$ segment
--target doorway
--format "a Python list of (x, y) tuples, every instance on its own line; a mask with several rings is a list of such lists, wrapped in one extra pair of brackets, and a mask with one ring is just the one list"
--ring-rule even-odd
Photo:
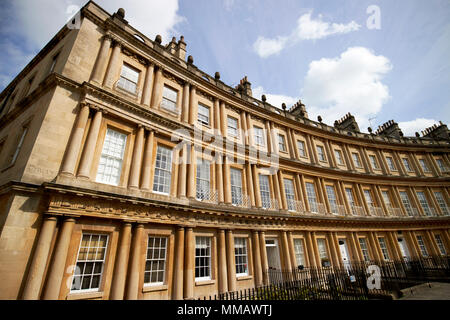
[(402, 257), (404, 260), (408, 260), (410, 256), (408, 248), (405, 240), (403, 236), (398, 236), (397, 241), (398, 239), (398, 243), (402, 256)]
[(278, 239), (266, 239), (266, 248), (268, 267), (269, 279), (270, 283), (275, 283), (283, 281), (283, 276), (281, 272), (281, 263), (278, 243)]
[(339, 239), (339, 248), (341, 255), (343, 264), (345, 268), (349, 268), (350, 266), (350, 258), (346, 241), (345, 239), (341, 239), (340, 241)]

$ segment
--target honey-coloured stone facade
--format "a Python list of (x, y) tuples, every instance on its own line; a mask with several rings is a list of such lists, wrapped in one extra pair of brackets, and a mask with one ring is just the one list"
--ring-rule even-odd
[[(112, 15), (90, 1), (82, 8), (80, 29), (62, 28), (0, 95), (0, 299), (189, 299), (263, 285), (269, 282), (266, 269), (289, 270), (304, 266), (340, 265), (344, 262), (393, 260), (450, 254), (449, 168), (450, 142), (445, 124), (426, 129), (423, 137), (406, 137), (390, 122), (376, 133), (361, 133), (353, 116), (347, 115), (332, 126), (308, 119), (307, 107), (299, 101), (292, 108), (280, 110), (252, 96), (251, 85), (245, 76), (236, 89), (198, 69), (190, 55), (187, 59), (184, 37), (162, 46), (160, 37), (152, 41), (131, 26), (124, 18), (124, 9)], [(106, 173), (106, 161), (116, 164), (114, 173)], [(172, 156), (167, 162), (162, 150)]]

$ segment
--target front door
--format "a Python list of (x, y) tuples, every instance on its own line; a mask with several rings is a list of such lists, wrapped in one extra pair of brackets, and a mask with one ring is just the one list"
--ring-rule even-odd
[(342, 261), (344, 265), (344, 267), (349, 267), (350, 265), (350, 259), (347, 246), (346, 241), (345, 239), (341, 239), (340, 241), (339, 239), (339, 247), (342, 259)]
[(403, 259), (407, 260), (409, 257), (409, 252), (405, 239), (401, 236), (398, 237), (398, 242), (399, 246)]
[(277, 239), (266, 239), (266, 248), (268, 267), (269, 277), (270, 283), (274, 283), (282, 281), (283, 277), (281, 273), (281, 264), (278, 243)]

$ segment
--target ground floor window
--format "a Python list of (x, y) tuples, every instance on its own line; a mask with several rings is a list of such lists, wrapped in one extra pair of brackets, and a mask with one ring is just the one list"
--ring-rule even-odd
[(370, 261), (370, 258), (368, 249), (367, 245), (366, 240), (365, 238), (359, 238), (359, 242), (360, 244), (361, 250), (363, 254), (364, 261)]
[(388, 250), (386, 244), (385, 239), (382, 237), (378, 238), (378, 239), (383, 256), (384, 260), (388, 260), (390, 259)]
[(154, 285), (163, 284), (164, 280), (166, 265), (167, 239), (166, 237), (162, 237), (150, 236), (148, 239), (147, 253), (145, 269), (144, 276), (144, 283), (150, 285)]
[(211, 237), (196, 237), (195, 254), (195, 276), (196, 280), (211, 280)]
[(74, 292), (98, 291), (100, 286), (103, 271), (108, 240), (108, 236), (100, 234), (86, 234), (88, 233), (82, 235), (81, 241), (77, 258), (75, 271), (73, 277), (71, 291)]
[(245, 238), (235, 238), (235, 256), (236, 274), (237, 276), (241, 276), (248, 275), (248, 271), (247, 250), (247, 239)]

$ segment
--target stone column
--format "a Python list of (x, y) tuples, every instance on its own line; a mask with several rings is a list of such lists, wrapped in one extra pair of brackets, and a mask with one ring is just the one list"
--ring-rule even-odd
[(407, 175), (407, 174), (404, 168), (400, 158), (397, 152), (395, 150), (393, 153), (393, 158), (396, 165), (398, 169), (399, 174), (404, 176)]
[(270, 124), (269, 120), (266, 120), (265, 123), (266, 136), (267, 146), (267, 152), (270, 153), (274, 152), (275, 154), (276, 150), (274, 147), (274, 142), (272, 139), (272, 135), (271, 131)]
[(260, 247), (261, 259), (261, 263), (263, 275), (263, 285), (268, 285), (269, 283), (268, 270), (268, 264), (266, 247), (265, 238), (265, 232), (260, 230), (259, 235)]
[(246, 117), (247, 127), (248, 142), (251, 147), (254, 147), (255, 145), (254, 143), (252, 126), (251, 115), (250, 113), (247, 113)]
[(296, 192), (297, 198), (298, 200), (302, 202), (303, 205), (304, 203), (304, 201), (302, 189), (300, 178), (300, 175), (296, 173), (294, 177), (295, 185), (297, 193)]
[(112, 40), (111, 35), (107, 34), (103, 36), (103, 40), (102, 43), (94, 70), (91, 78), (91, 82), (101, 85), (103, 76), (103, 72), (106, 66), (107, 60), (108, 55)]
[(291, 262), (291, 268), (293, 269), (297, 269), (297, 264), (295, 252), (293, 239), (292, 232), (288, 230), (287, 235), (288, 246)]
[(291, 142), (292, 151), (291, 158), (298, 159), (300, 158), (299, 154), (295, 137), (295, 132), (291, 129), (289, 129), (290, 140)]
[(151, 99), (150, 108), (159, 108), (160, 103), (162, 98), (162, 92), (163, 88), (162, 79), (162, 66), (158, 65), (157, 65), (154, 82), (153, 85), (152, 95)]
[(331, 237), (333, 240), (333, 244), (336, 251), (337, 257), (340, 264), (343, 261), (339, 246), (339, 242), (338, 237), (336, 232), (331, 232)]
[(439, 256), (440, 254), (440, 252), (430, 230), (426, 230), (425, 232), (425, 236), (428, 241), (429, 245), (430, 248), (433, 255)]
[(153, 160), (152, 159), (153, 146), (154, 138), (154, 130), (148, 128), (149, 132), (146, 141), (144, 155), (142, 175), (142, 181), (141, 188), (144, 190), (149, 190), (150, 188), (151, 180), (150, 182), (151, 176), (151, 172)]
[(331, 205), (330, 205), (328, 197), (326, 190), (326, 185), (325, 187), (324, 179), (322, 178), (318, 178), (319, 184), (319, 186), (318, 186), (321, 190), (322, 196), (323, 194), (323, 202), (325, 206), (328, 213), (332, 213)]
[(376, 152), (376, 156), (381, 169), (383, 174), (386, 175), (390, 174), (389, 173), (389, 170), (385, 159), (382, 154), (382, 151), (381, 151), (377, 149), (375, 152)]
[(430, 153), (426, 153), (428, 154), (425, 154), (426, 159), (427, 159), (432, 171), (434, 176), (438, 177), (440, 174), (440, 170), (435, 160), (434, 161), (434, 157), (431, 156)]
[(379, 185), (374, 185), (374, 194), (376, 195), (377, 201), (383, 210), (385, 215), (389, 215), (389, 212), (387, 207), (385, 203), (384, 202), (383, 195), (382, 197), (381, 189)]
[(139, 183), (142, 161), (143, 146), (144, 134), (144, 127), (141, 125), (139, 125), (134, 146), (133, 155), (130, 174), (129, 183), (129, 187), (137, 189), (139, 188)]
[(219, 135), (223, 135), (221, 128), (220, 109), (220, 100), (217, 98), (215, 98), (214, 101), (214, 128)]
[(328, 155), (328, 156), (330, 167), (335, 168), (337, 167), (336, 162), (336, 160), (331, 147), (330, 144), (329, 140), (325, 140), (325, 149)]
[(172, 298), (175, 300), (183, 300), (183, 290), (184, 258), (184, 248), (185, 244), (184, 242), (185, 238), (184, 227), (180, 226), (177, 226), (176, 233), (175, 253), (174, 266), (173, 289)]
[(231, 204), (232, 200), (231, 197), (231, 193), (230, 174), (230, 166), (229, 161), (227, 156), (224, 156), (223, 171), (224, 192), (224, 202), (227, 204)]
[(312, 242), (311, 232), (309, 231), (305, 231), (305, 236), (306, 248), (308, 252), (309, 264), (310, 267), (315, 267), (319, 265), (316, 262), (316, 256), (314, 248)]
[(85, 103), (80, 103), (80, 109), (73, 131), (67, 150), (61, 172), (67, 174), (74, 175), (75, 171), (75, 168), (83, 137), (89, 115), (89, 106)]
[(179, 175), (178, 192), (178, 196), (181, 198), (186, 198), (186, 186), (187, 168), (187, 164), (188, 160), (187, 151), (188, 145), (184, 143), (183, 144), (180, 158), (181, 160), (179, 166)]
[(190, 94), (189, 111), (189, 124), (193, 125), (196, 123), (197, 119), (197, 107), (196, 90), (196, 86), (192, 85), (191, 86)]
[(302, 192), (304, 198), (303, 199), (305, 210), (306, 212), (310, 212), (310, 207), (307, 195), (306, 188), (305, 180), (303, 175), (300, 175), (300, 179)]
[(333, 236), (331, 232), (327, 232), (326, 235), (326, 237), (328, 241), (330, 249), (331, 256), (331, 260), (334, 266), (338, 266), (340, 265), (340, 261), (338, 256), (337, 254), (336, 247), (334, 241)]
[(247, 181), (248, 185), (247, 188), (249, 195), (251, 203), (251, 206), (254, 207), (256, 206), (255, 198), (254, 187), (253, 181), (251, 164), (248, 161), (245, 166), (245, 170), (247, 177)]
[(43, 297), (44, 300), (57, 300), (59, 297), (61, 286), (62, 281), (65, 269), (66, 260), (72, 234), (73, 228), (75, 224), (75, 219), (71, 217), (64, 218), (59, 237), (55, 245), (53, 261), (47, 273), (48, 277)]
[(347, 144), (343, 144), (342, 149), (344, 154), (344, 158), (345, 158), (347, 162), (347, 166), (351, 171), (355, 171), (355, 165), (348, 146)]
[(194, 295), (194, 283), (195, 273), (194, 275), (195, 267), (195, 263), (194, 259), (195, 255), (195, 239), (193, 233), (193, 228), (188, 226), (185, 230), (185, 261), (184, 269), (185, 267), (184, 274), (184, 299), (192, 299)]
[(146, 72), (144, 84), (142, 98), (141, 103), (146, 106), (150, 107), (151, 100), (153, 88), (153, 86), (154, 64), (152, 62), (148, 62), (147, 69), (146, 67)]
[(423, 176), (425, 175), (423, 169), (418, 160), (415, 154), (416, 153), (410, 153), (410, 156), (412, 160), (412, 162), (415, 166), (418, 172), (419, 172), (419, 176)]
[(196, 170), (196, 162), (197, 164), (195, 145), (193, 142), (191, 145), (190, 156), (189, 160), (190, 160), (188, 167), (187, 184), (187, 197), (191, 199), (194, 199), (196, 194), (196, 178), (195, 174)]
[(380, 247), (379, 249), (378, 239), (377, 241), (375, 234), (374, 236), (374, 232), (368, 232), (368, 238), (372, 248), (372, 252), (374, 256), (375, 260), (379, 261), (383, 261), (384, 259)]
[(406, 231), (404, 232), (405, 236), (405, 240), (407, 240), (408, 244), (408, 248), (410, 252), (410, 255), (414, 258), (419, 258), (420, 256), (418, 248), (417, 248), (411, 231)]
[(107, 88), (112, 89), (114, 86), (116, 79), (115, 79), (117, 72), (118, 68), (120, 67), (119, 63), (120, 61), (121, 45), (117, 40), (114, 44), (114, 46), (110, 60), (106, 73), (106, 74), (103, 85)]
[(260, 241), (258, 231), (254, 230), (252, 230), (252, 234), (253, 250), (252, 254), (253, 254), (254, 267), (255, 285), (257, 287), (261, 286), (263, 281), (263, 275), (262, 271), (261, 258)]
[(371, 163), (370, 163), (368, 154), (366, 148), (362, 147), (359, 147), (360, 152), (363, 164), (367, 173), (371, 173), (372, 175), (374, 172)]
[(224, 293), (228, 291), (227, 261), (226, 257), (227, 255), (225, 235), (225, 230), (221, 228), (218, 232), (218, 264), (219, 274), (218, 281), (219, 293)]
[(52, 239), (56, 228), (57, 218), (53, 216), (44, 216), (39, 235), (38, 241), (36, 246), (28, 273), (28, 275), (23, 292), (22, 297), (23, 300), (38, 300), (40, 296), (40, 291), (43, 280), (45, 269), (49, 255)]
[(279, 192), (281, 197), (280, 200), (280, 209), (287, 210), (288, 210), (287, 200), (286, 197), (285, 192), (284, 183), (281, 171), (279, 170), (278, 169), (277, 173), (279, 188)]
[(256, 207), (261, 208), (262, 206), (262, 202), (261, 198), (259, 182), (259, 178), (257, 170), (256, 164), (251, 164), (253, 176), (253, 182), (255, 194), (255, 203)]
[(284, 264), (287, 272), (292, 270), (292, 265), (289, 252), (289, 248), (288, 243), (286, 231), (282, 231), (281, 234), (282, 243), (282, 247), (284, 259)]
[(130, 266), (128, 279), (128, 283), (126, 297), (127, 300), (137, 300), (139, 291), (140, 269), (141, 247), (142, 240), (142, 236), (144, 225), (142, 224), (137, 224), (134, 229), (133, 233), (133, 237), (131, 251), (130, 262)]
[(121, 237), (120, 242), (117, 249), (117, 255), (115, 260), (115, 264), (114, 273), (111, 286), (110, 300), (123, 300), (124, 298), (125, 285), (127, 272), (128, 260), (130, 248), (131, 238), (131, 223), (125, 222), (122, 226)]
[(220, 129), (222, 136), (226, 137), (227, 135), (227, 120), (225, 102), (221, 101), (220, 102)]
[(317, 239), (313, 230), (311, 233), (311, 242), (313, 250), (313, 253), (315, 257), (318, 268), (319, 267), (322, 265), (320, 255), (318, 248)]
[(312, 164), (318, 164), (317, 156), (315, 151), (315, 147), (311, 137), (309, 136), (311, 135), (306, 135), (305, 134), (307, 147), (310, 158)]
[(236, 280), (235, 259), (234, 238), (232, 230), (227, 230), (226, 233), (226, 238), (227, 258), (228, 280), (228, 290), (234, 292), (232, 291), (236, 291)]
[(102, 120), (102, 110), (97, 110), (95, 113), (85, 144), (84, 150), (81, 158), (78, 172), (78, 176), (86, 179), (90, 179), (90, 173), (94, 155), (95, 150), (98, 138), (100, 127)]
[(353, 243), (355, 249), (356, 257), (358, 260), (359, 261), (364, 261), (364, 257), (361, 249), (357, 234), (356, 232), (352, 232), (351, 235), (352, 239), (352, 243)]
[(217, 153), (215, 159), (216, 157), (217, 161), (215, 165), (216, 167), (216, 181), (218, 196), (219, 203), (223, 203), (224, 201), (224, 191), (223, 186), (224, 188), (223, 175), (223, 169), (222, 171), (223, 163), (222, 165), (223, 160), (223, 156), (219, 153)]
[(394, 255), (394, 259), (399, 261), (402, 260), (402, 255), (398, 246), (398, 242), (396, 238), (396, 236), (394, 232), (386, 232), (388, 238), (391, 243), (393, 255)]
[(242, 144), (247, 145), (249, 144), (247, 131), (246, 118), (246, 113), (245, 111), (241, 111), (240, 116), (241, 125), (242, 137)]
[(190, 90), (190, 86), (189, 82), (185, 82), (184, 84), (183, 91), (182, 110), (182, 120), (184, 123), (188, 123), (189, 121), (189, 100)]
[(359, 200), (360, 202), (363, 206), (366, 213), (366, 215), (370, 215), (370, 209), (368, 205), (365, 197), (364, 192), (361, 185), (360, 184), (356, 184), (356, 190), (355, 190), (358, 195), (359, 192)]

